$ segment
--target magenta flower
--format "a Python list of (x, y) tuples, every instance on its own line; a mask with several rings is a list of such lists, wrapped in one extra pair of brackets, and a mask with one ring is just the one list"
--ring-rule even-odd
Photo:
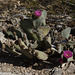
[(73, 56), (72, 52), (70, 51), (66, 51), (68, 50), (64, 51), (63, 55), (65, 58), (69, 58)]
[(41, 16), (41, 11), (35, 11), (35, 15), (38, 17)]

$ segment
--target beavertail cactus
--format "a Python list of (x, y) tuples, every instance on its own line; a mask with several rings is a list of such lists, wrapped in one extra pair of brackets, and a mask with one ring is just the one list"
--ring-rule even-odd
[(37, 18), (38, 19), (33, 19), (33, 24), (36, 29), (40, 27), (42, 25), (46, 25), (46, 20), (47, 14), (46, 10), (43, 10), (41, 14), (42, 15)]
[[(35, 19), (33, 17), (32, 21), (31, 19), (22, 19), (20, 22), (20, 26), (23, 32), (24, 31), (27, 35), (28, 39), (36, 40), (40, 40), (40, 38), (38, 34), (40, 33), (37, 32), (38, 28), (41, 28), (39, 27), (43, 24), (44, 25), (46, 25), (45, 18), (46, 20), (47, 14), (46, 10), (41, 11), (43, 12), (39, 11), (36, 11), (35, 14), (40, 16)], [(37, 33), (33, 32), (36, 31)]]
[(67, 39), (68, 39), (70, 35), (71, 29), (72, 28), (68, 27), (67, 28), (63, 30), (61, 34), (62, 36), (63, 37)]
[(7, 51), (12, 54), (17, 55), (21, 55), (21, 53), (17, 52), (15, 48), (14, 47), (14, 46), (9, 47), (7, 44), (6, 46), (5, 46)]
[(38, 40), (37, 34), (33, 33), (32, 31), (34, 27), (32, 21), (29, 19), (23, 19), (25, 20), (21, 20), (20, 25), (21, 28), (23, 32), (25, 32), (27, 35), (28, 39), (34, 39), (32, 40), (37, 39)]
[(33, 58), (33, 56), (27, 48), (26, 50), (24, 45), (20, 45), (21, 51), (25, 56), (29, 58)]
[(38, 59), (43, 60), (47, 60), (48, 59), (48, 55), (45, 53), (41, 51), (37, 50), (35, 50), (35, 54)]
[(20, 44), (22, 45), (26, 48), (24, 49), (28, 49), (28, 48), (24, 42), (23, 42), (21, 38), (18, 39), (19, 43), (20, 46)]
[(29, 46), (29, 41), (26, 34), (23, 35), (23, 40), (26, 45)]
[[(56, 36), (54, 32), (53, 31), (55, 30), (54, 27), (51, 29), (51, 27), (46, 25), (46, 20), (47, 14), (46, 10), (42, 10), (44, 11), (35, 11), (35, 16), (29, 19), (21, 19), (20, 23), (20, 27), (19, 25), (17, 26), (8, 26), (8, 28), (4, 29), (3, 28), (3, 33), (6, 35), (2, 37), (5, 37), (6, 41), (6, 43), (4, 42), (2, 43), (1, 41), (1, 49), (3, 49), (14, 55), (22, 55), (22, 54), (26, 57), (32, 59), (34, 59), (34, 57), (38, 59), (43, 61), (48, 59), (48, 57), (52, 55), (52, 57), (55, 53), (57, 56), (57, 53), (60, 57), (60, 53), (61, 55), (63, 51), (62, 51), (65, 46), (67, 51), (67, 49), (68, 49), (66, 45), (64, 45), (66, 46), (62, 45), (62, 39), (61, 42), (60, 41), (59, 46), (57, 46), (59, 39), (57, 41), (57, 37), (55, 40), (55, 36)], [(67, 39), (67, 41), (71, 30), (71, 28), (69, 27), (65, 29), (60, 33), (57, 34), (59, 35)], [(74, 54), (71, 53), (73, 52), (67, 52), (65, 51), (63, 55), (64, 57), (69, 58), (73, 56)], [(71, 48), (75, 48), (72, 46), (74, 46), (74, 42), (73, 44), (71, 43), (67, 43), (69, 44)], [(52, 30), (52, 32), (52, 33), (49, 31)], [(52, 42), (53, 41), (54, 41), (56, 42)], [(52, 36), (52, 40), (51, 38)], [(51, 44), (53, 43), (53, 45)], [(75, 54), (75, 51), (74, 52)]]

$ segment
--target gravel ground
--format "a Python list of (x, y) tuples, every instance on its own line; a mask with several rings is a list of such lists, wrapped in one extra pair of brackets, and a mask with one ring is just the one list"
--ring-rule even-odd
[[(0, 75), (75, 75), (75, 62), (71, 62), (65, 63), (61, 65), (57, 64), (59, 63), (55, 63), (54, 64), (56, 58), (54, 59), (53, 57), (54, 61), (54, 62), (50, 63), (46, 63), (36, 60), (38, 61), (30, 60), (26, 60), (28, 59), (22, 56), (20, 57), (15, 57), (10, 55), (7, 53), (3, 53), (5, 52), (1, 53), (0, 54), (1, 54), (0, 57)], [(53, 19), (48, 22), (52, 23), (51, 22), (52, 20), (53, 24), (55, 20), (56, 21), (59, 19)], [(18, 11), (17, 9), (16, 11)], [(4, 16), (5, 18), (5, 15)]]
[(65, 63), (60, 66), (60, 65), (51, 64), (45, 63), (47, 64), (40, 62), (39, 63), (41, 64), (36, 63), (38, 62), (33, 63), (32, 61), (30, 62), (24, 62), (21, 57), (17, 57), (11, 56), (5, 53), (2, 53), (2, 55), (0, 55), (0, 75), (75, 75), (75, 62), (71, 62)]

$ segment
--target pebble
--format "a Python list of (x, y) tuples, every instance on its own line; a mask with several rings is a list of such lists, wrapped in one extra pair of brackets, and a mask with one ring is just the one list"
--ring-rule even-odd
[(67, 70), (66, 71), (71, 74), (71, 73), (75, 73), (75, 65), (72, 63), (71, 62)]
[(57, 71), (56, 69), (52, 75), (62, 75), (63, 73), (64, 72), (60, 69), (57, 69)]
[(23, 73), (24, 75), (25, 71), (25, 67), (21, 67), (20, 70), (21, 68), (21, 73)]

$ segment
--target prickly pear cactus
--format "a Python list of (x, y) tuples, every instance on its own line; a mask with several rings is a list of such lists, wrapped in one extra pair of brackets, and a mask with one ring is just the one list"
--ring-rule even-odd
[[(50, 37), (50, 35), (48, 39), (48, 37), (50, 29), (50, 27), (48, 26), (41, 26), (43, 25), (41, 24), (46, 25), (46, 21), (45, 23), (47, 15), (47, 14), (46, 10), (43, 10), (41, 16), (37, 17), (35, 20), (29, 19), (21, 19), (20, 24), (21, 25), (17, 28), (16, 26), (9, 26), (8, 28), (4, 29), (3, 28), (3, 33), (4, 33), (7, 40), (6, 44), (5, 42), (4, 45), (3, 44), (2, 49), (4, 49), (8, 51), (10, 53), (16, 55), (22, 55), (22, 54), (31, 59), (35, 56), (37, 59), (43, 60), (47, 60), (48, 58), (48, 54), (47, 54), (42, 50), (39, 48), (43, 48), (45, 50), (49, 48), (50, 48), (51, 44), (50, 41), (51, 43)], [(47, 39), (43, 39), (46, 37), (47, 35)], [(42, 47), (45, 46), (44, 48)], [(33, 40), (33, 44), (32, 42)], [(35, 52), (34, 50), (35, 48)], [(13, 41), (15, 42), (12, 42)]]
[[(28, 19), (23, 19), (25, 20), (21, 20), (20, 22), (20, 26), (22, 30), (22, 31), (26, 33), (28, 37), (28, 39), (31, 39), (36, 40), (34, 39), (38, 40), (38, 35), (33, 32), (33, 28), (34, 28), (32, 21)], [(36, 29), (35, 31), (37, 32)]]
[[(44, 25), (46, 25), (46, 21), (45, 23), (47, 15), (47, 14), (46, 10), (43, 10), (41, 16), (35, 19), (36, 20), (32, 19), (34, 20), (26, 19), (22, 19), (20, 22), (20, 26), (23, 32), (24, 31), (27, 35), (28, 39), (39, 40), (40, 40), (44, 37), (42, 36), (46, 36), (48, 33), (50, 29), (49, 27), (39, 27), (43, 24)], [(42, 32), (44, 33), (40, 35), (40, 32)], [(45, 28), (45, 32), (44, 30)]]
[[(2, 42), (0, 42), (1, 50), (5, 50), (10, 53), (14, 55), (15, 56), (19, 56), (23, 55), (28, 58), (31, 59), (38, 58), (36, 59), (42, 60), (44, 61), (48, 59), (49, 57), (50, 56), (55, 54), (60, 56), (60, 54), (63, 54), (63, 50), (67, 50), (68, 48), (67, 49), (67, 44), (64, 44), (62, 39), (60, 43), (57, 42), (59, 41), (56, 41), (56, 42), (52, 44), (52, 38), (55, 38), (53, 37), (57, 35), (54, 35), (55, 33), (51, 36), (50, 32), (51, 28), (51, 27), (46, 25), (46, 20), (47, 14), (46, 10), (43, 10), (39, 15), (38, 14), (34, 20), (34, 18), (30, 19), (26, 18), (28, 19), (21, 19), (20, 24), (20, 26), (16, 27), (18, 26), (9, 26), (5, 29), (3, 29), (3, 32), (5, 36), (2, 36), (5, 38), (5, 42), (0, 41)], [(67, 28), (63, 30), (60, 35), (65, 39), (66, 38), (68, 40), (71, 29), (72, 28)], [(73, 50), (73, 56), (75, 56), (75, 46), (74, 48), (75, 43), (68, 43)], [(65, 32), (68, 30), (70, 32)], [(57, 43), (59, 45), (54, 45)], [(70, 60), (69, 58), (68, 61)], [(67, 37), (66, 35), (67, 33)]]
[(46, 25), (46, 20), (47, 14), (46, 10), (43, 10), (41, 16), (34, 20), (33, 19), (33, 24), (35, 28), (39, 28), (39, 26), (44, 25)]

